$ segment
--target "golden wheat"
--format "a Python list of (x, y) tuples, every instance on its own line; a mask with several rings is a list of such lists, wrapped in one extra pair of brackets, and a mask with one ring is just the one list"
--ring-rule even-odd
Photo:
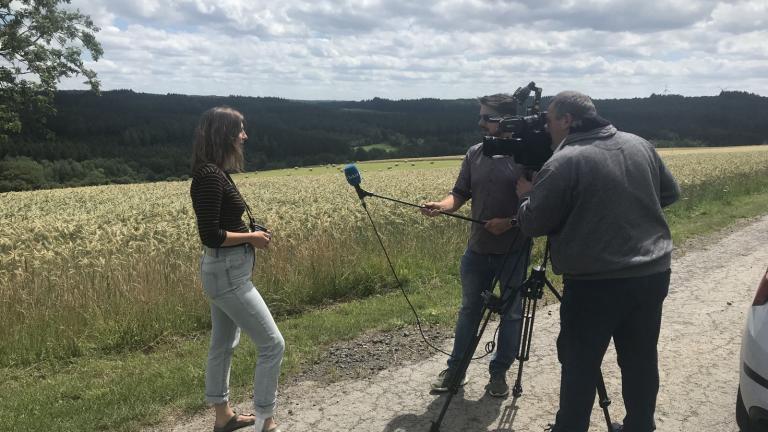
[[(6, 348), (28, 343), (32, 334), (44, 346), (57, 343), (49, 338), (81, 338), (98, 326), (115, 327), (118, 322), (144, 319), (144, 315), (158, 316), (157, 333), (171, 322), (190, 320), (187, 329), (196, 327), (206, 314), (205, 301), (199, 290), (198, 261), (200, 246), (189, 195), (189, 182), (102, 186), (0, 194), (0, 340)], [(338, 167), (328, 167), (309, 174), (272, 175), (242, 174), (235, 179), (260, 222), (274, 230), (274, 243), (269, 251), (259, 253), (256, 280), (265, 286), (273, 308), (284, 311), (297, 311), (305, 303), (344, 296), (343, 290), (356, 289), (377, 271), (386, 276), (382, 262), (358, 269), (348, 254), (362, 254), (378, 247), (372, 236), (367, 217)], [(369, 209), (390, 247), (437, 251), (436, 260), (446, 251), (460, 251), (465, 240), (466, 224), (445, 218), (423, 218), (414, 209), (368, 198)], [(728, 149), (662, 150), (662, 157), (684, 188), (710, 181), (767, 172), (768, 146)], [(400, 163), (398, 168), (369, 170), (361, 163), (366, 190), (415, 203), (441, 198), (451, 189), (460, 164), (457, 159), (453, 166), (436, 168), (426, 162)], [(308, 288), (322, 283), (332, 292), (307, 293)], [(134, 323), (136, 333), (156, 331), (143, 327), (147, 323)]]

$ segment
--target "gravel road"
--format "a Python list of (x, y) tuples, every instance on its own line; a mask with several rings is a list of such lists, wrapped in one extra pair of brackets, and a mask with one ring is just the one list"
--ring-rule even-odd
[[(671, 289), (665, 305), (659, 346), (661, 381), (657, 412), (657, 430), (665, 432), (738, 432), (734, 417), (735, 396), (738, 380), (738, 364), (740, 340), (745, 318), (757, 284), (768, 263), (768, 216), (763, 216), (687, 247), (685, 254), (677, 254), (673, 260)], [(351, 431), (400, 432), (427, 431), (443, 404), (445, 396), (429, 394), (430, 381), (445, 367), (443, 354), (410, 361), (370, 374), (331, 383), (305, 379), (282, 386), (277, 416), (284, 432), (316, 432)], [(493, 398), (485, 394), (487, 359), (472, 362), (469, 371), (471, 381), (454, 398), (441, 429), (446, 432), (458, 431), (541, 432), (554, 418), (558, 400), (559, 372), (555, 349), (558, 321), (557, 304), (538, 310), (530, 363), (526, 364), (523, 382), (524, 392), (521, 398)], [(609, 411), (613, 419), (620, 420), (624, 414), (618, 369), (612, 345), (602, 365), (609, 396), (614, 400)], [(154, 430), (196, 432), (211, 431), (213, 414), (209, 411), (193, 418), (179, 418), (174, 425), (157, 426)], [(596, 407), (593, 411), (591, 431), (606, 431), (602, 412)], [(243, 412), (251, 412), (247, 400), (238, 407)], [(516, 375), (516, 363), (507, 378), (512, 383)], [(415, 340), (418, 336), (412, 330), (409, 337)], [(449, 348), (450, 339), (441, 342)]]

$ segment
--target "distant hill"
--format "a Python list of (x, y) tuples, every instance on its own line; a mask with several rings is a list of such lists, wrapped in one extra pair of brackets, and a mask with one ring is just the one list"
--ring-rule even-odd
[[(450, 100), (431, 99), (401, 100), (374, 99), (362, 101), (298, 101), (276, 98), (193, 96), (174, 94), (160, 95), (118, 90), (103, 92), (101, 96), (81, 91), (61, 91), (55, 96), (58, 115), (47, 120), (53, 136), (37, 129), (29, 129), (0, 146), (0, 191), (71, 185), (130, 182), (182, 178), (189, 174), (189, 159), (193, 129), (201, 113), (212, 106), (229, 105), (243, 112), (248, 122), (247, 170), (397, 157), (410, 157), (461, 154), (481, 137), (476, 122), (478, 103), (472, 99)], [(653, 95), (647, 98), (595, 100), (599, 112), (622, 130), (636, 133), (663, 146), (715, 146), (761, 144), (768, 141), (768, 98), (744, 92), (723, 92), (716, 97), (686, 97), (675, 95)]]

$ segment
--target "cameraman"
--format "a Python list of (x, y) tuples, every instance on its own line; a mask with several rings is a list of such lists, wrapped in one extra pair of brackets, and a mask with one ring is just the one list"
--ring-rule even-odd
[[(514, 196), (517, 179), (522, 175), (522, 169), (511, 156), (489, 157), (483, 155), (481, 142), (469, 148), (462, 163), (458, 178), (450, 194), (438, 202), (426, 202), (421, 212), (429, 217), (439, 215), (439, 211), (454, 212), (472, 198), (472, 218), (487, 221), (486, 225), (472, 224), (467, 248), (461, 260), (462, 303), (456, 325), (453, 351), (447, 362), (447, 369), (443, 370), (431, 386), (433, 391), (441, 392), (447, 391), (462, 357), (475, 334), (482, 317), (483, 300), (480, 294), (493, 288), (492, 284), (495, 277), (513, 288), (518, 288), (525, 274), (527, 258), (526, 241), (512, 222), (518, 207), (518, 200), (509, 201), (509, 196)], [(498, 337), (498, 347), (489, 367), (490, 378), (486, 389), (491, 396), (506, 397), (509, 391), (505, 376), (517, 354), (521, 316), (521, 304), (518, 296), (506, 316), (502, 317)], [(499, 118), (516, 113), (516, 102), (510, 95), (496, 94), (479, 98), (480, 108), (478, 124), (486, 135), (499, 136)], [(466, 376), (461, 378), (461, 385), (467, 382)]]
[(647, 432), (655, 430), (654, 414), (659, 384), (657, 345), (661, 322), (662, 304), (669, 288), (672, 240), (662, 209), (679, 199), (679, 187), (651, 144), (638, 136), (621, 132), (598, 115), (590, 97), (577, 92), (567, 91), (555, 96), (548, 108), (547, 126), (556, 150), (535, 177), (533, 185), (524, 178), (518, 179), (517, 194), (521, 202), (518, 218), (522, 231), (529, 236), (549, 235), (554, 272), (563, 274), (564, 292), (560, 310), (560, 332), (557, 343), (561, 372), (560, 406), (551, 432), (587, 432), (602, 360), (612, 336), (622, 377), (622, 392), (626, 411), (623, 432)]

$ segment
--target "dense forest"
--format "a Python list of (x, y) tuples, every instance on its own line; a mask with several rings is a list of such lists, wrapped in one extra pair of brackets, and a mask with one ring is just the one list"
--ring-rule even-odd
[[(57, 93), (55, 103), (57, 114), (47, 119), (45, 126), (31, 118), (26, 124), (37, 124), (0, 144), (0, 192), (64, 186), (183, 179), (189, 175), (189, 159), (193, 129), (201, 113), (212, 106), (227, 105), (242, 111), (247, 120), (246, 170), (255, 170), (387, 158), (464, 154), (467, 147), (481, 139), (477, 123), (477, 102), (471, 99), (453, 100), (425, 99), (397, 101), (377, 98), (363, 101), (299, 101), (276, 98), (193, 96), (174, 94), (161, 95), (137, 93), (130, 90), (116, 90), (96, 94), (83, 91), (62, 91)], [(768, 98), (744, 92), (723, 92), (716, 97), (685, 97), (677, 95), (653, 95), (647, 98), (594, 100), (599, 112), (622, 130), (636, 133), (655, 142), (657, 146), (716, 146), (765, 144), (768, 140)]]

